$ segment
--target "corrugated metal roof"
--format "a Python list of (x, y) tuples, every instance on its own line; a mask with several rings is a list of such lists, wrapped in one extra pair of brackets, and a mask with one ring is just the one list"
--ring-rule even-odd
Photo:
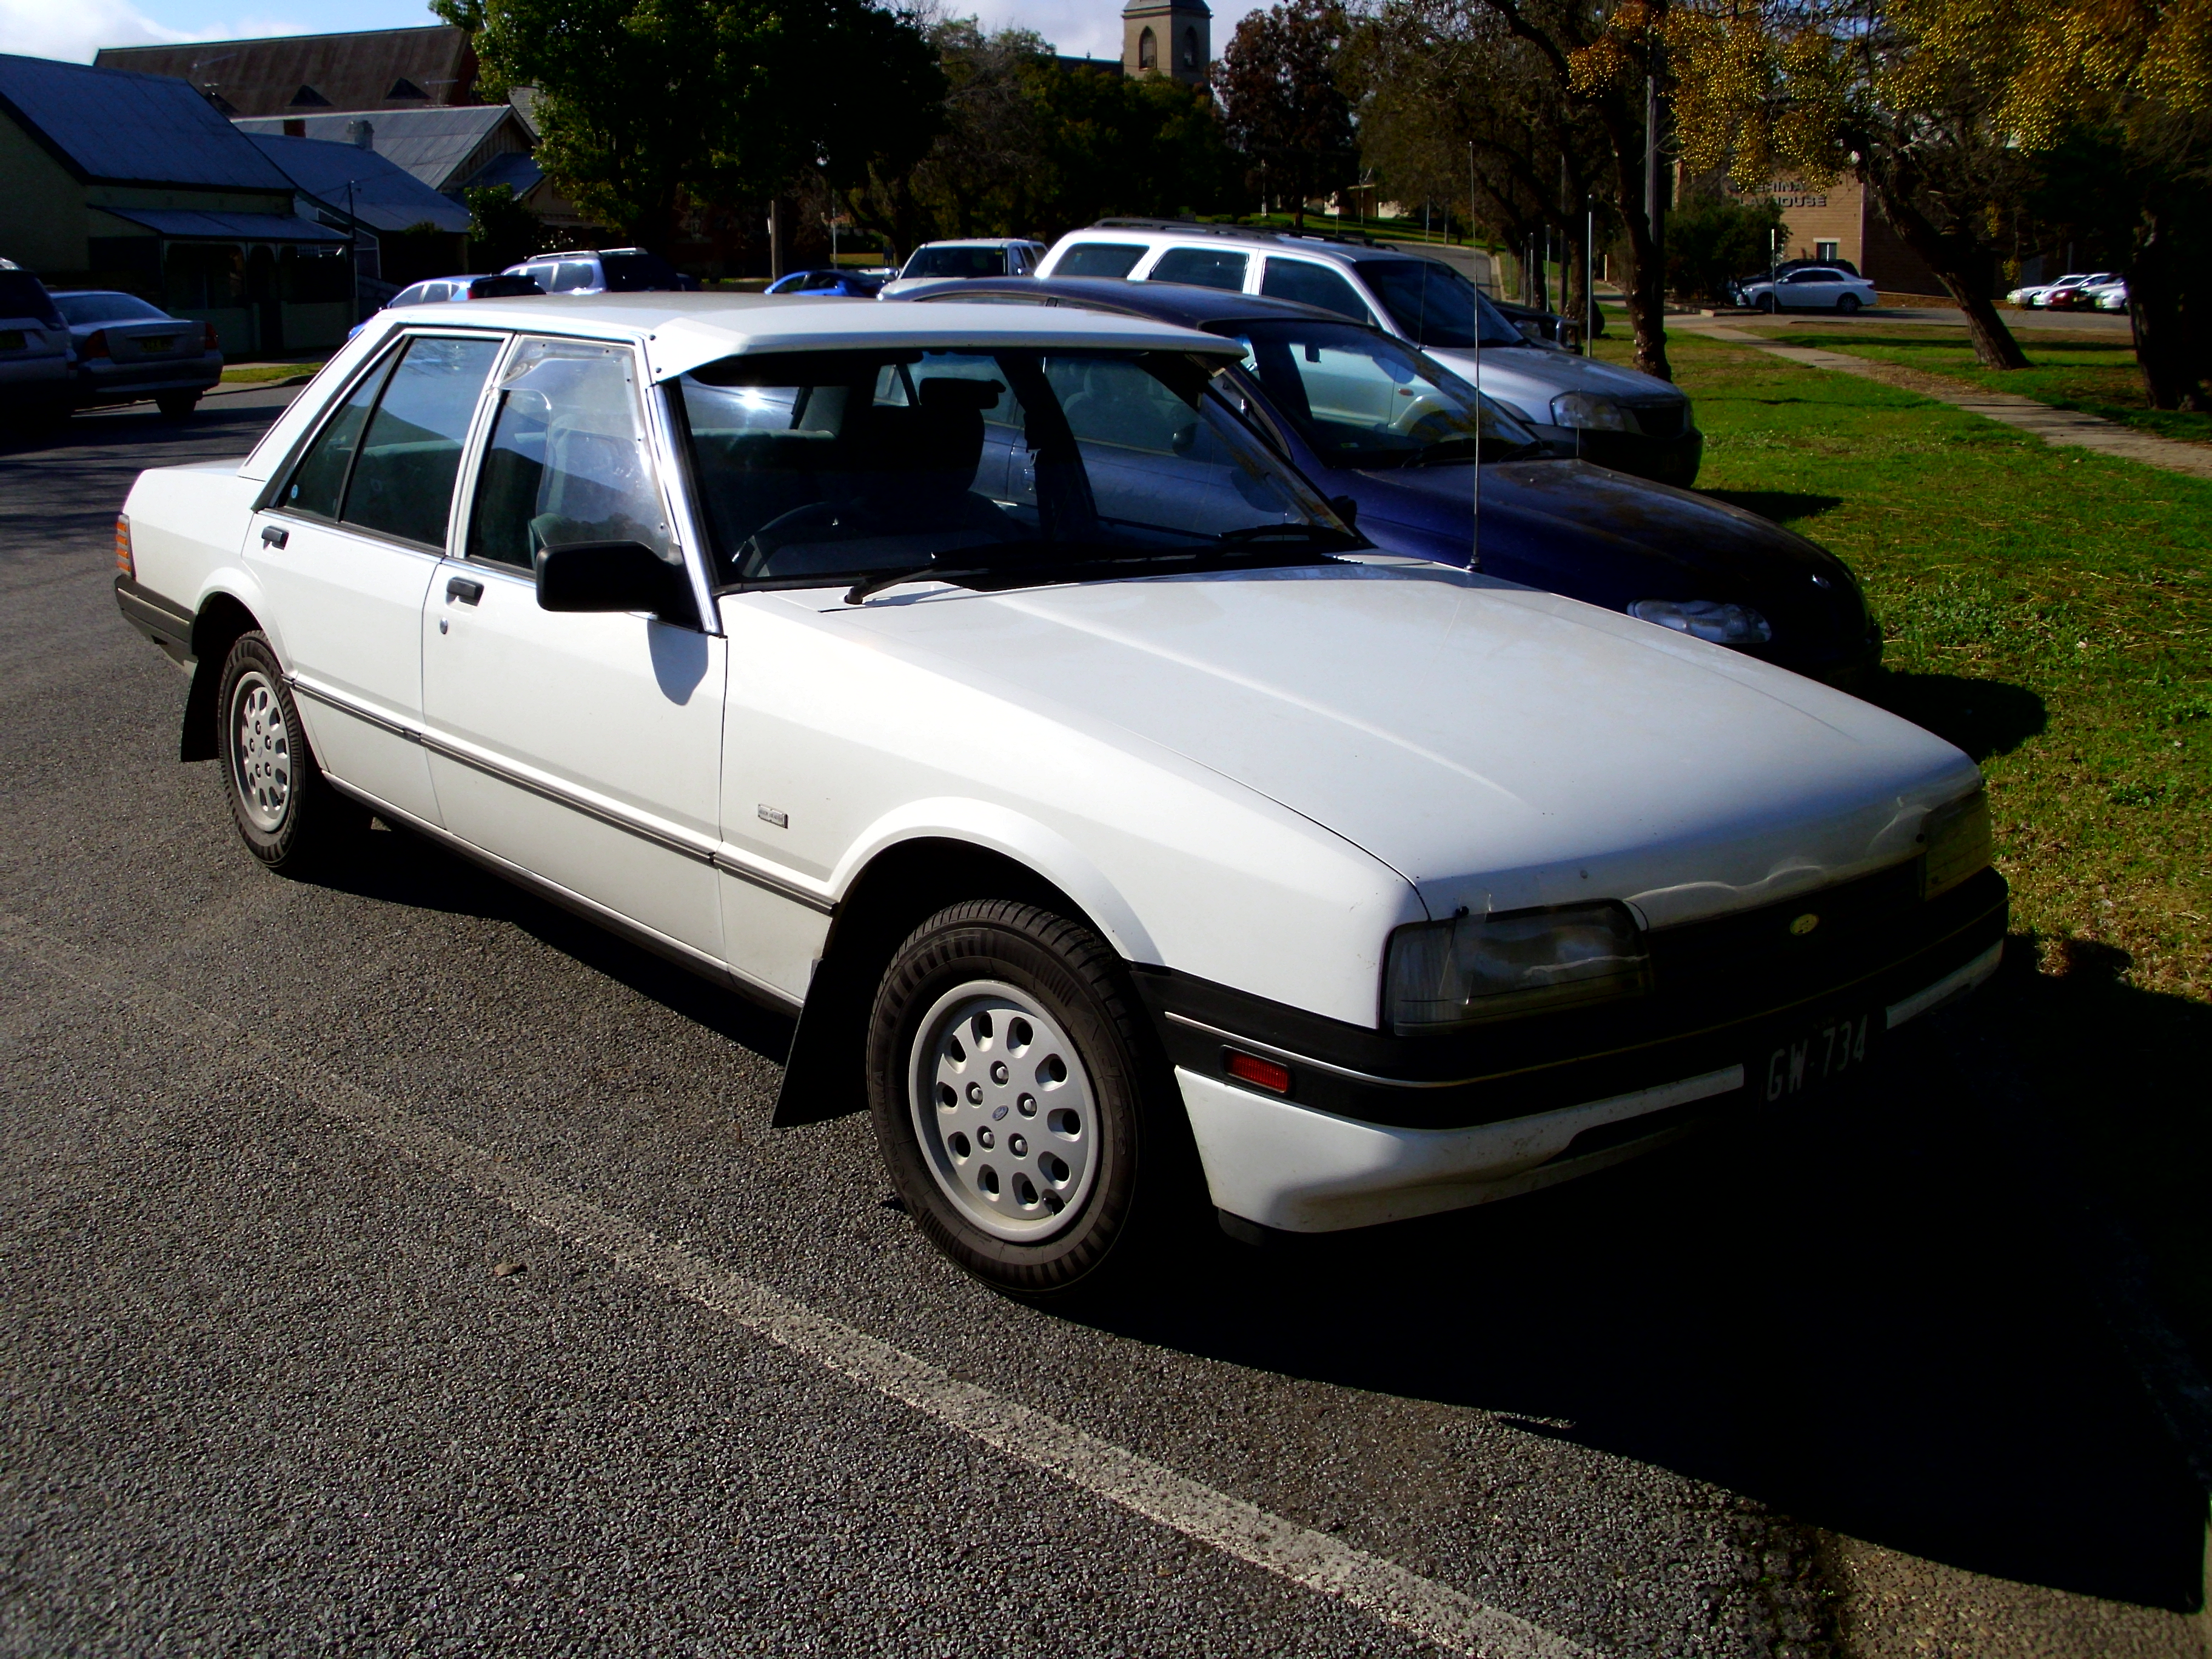
[(347, 239), (344, 233), (305, 219), (289, 216), (173, 210), (103, 207), (99, 210), (142, 226), (167, 238), (180, 240), (215, 240), (306, 243), (343, 243)]
[(247, 137), (302, 191), (333, 210), (349, 210), (356, 220), (377, 230), (403, 231), (427, 222), (443, 231), (465, 232), (470, 222), (470, 213), (378, 153), (355, 145), (314, 139), (252, 134)]
[(515, 199), (520, 200), (544, 180), (544, 171), (532, 156), (515, 151), (498, 156), (459, 187), (462, 190), (494, 187), (503, 184), (509, 186)]
[(477, 64), (467, 30), (444, 25), (387, 30), (102, 49), (94, 60), (100, 65), (177, 76), (223, 101), (231, 115), (254, 117), (318, 109), (382, 110), (473, 103)]
[(0, 109), (4, 109), (82, 179), (289, 191), (290, 182), (198, 94), (181, 80), (11, 55), (0, 55)]
[[(518, 148), (527, 148), (526, 131), (512, 108), (503, 105), (419, 110), (375, 110), (334, 112), (292, 118), (302, 121), (307, 138), (348, 142), (351, 124), (365, 119), (371, 125), (373, 149), (437, 191), (459, 188), (457, 174), (478, 149), (502, 124), (513, 123)], [(242, 118), (234, 125), (243, 132), (281, 137), (285, 118)]]

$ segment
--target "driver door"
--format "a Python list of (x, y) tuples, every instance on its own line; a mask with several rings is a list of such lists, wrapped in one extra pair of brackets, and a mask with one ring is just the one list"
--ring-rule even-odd
[(450, 833), (704, 958), (723, 960), (720, 906), (711, 860), (719, 838), (720, 755), (726, 657), (723, 637), (636, 613), (552, 613), (538, 606), (533, 568), (538, 546), (635, 540), (676, 563), (682, 562), (643, 417), (641, 375), (629, 347), (580, 340), (522, 338), (502, 368), (471, 495), (461, 556), (447, 560), (434, 578), (422, 621), (425, 742), (442, 820)]

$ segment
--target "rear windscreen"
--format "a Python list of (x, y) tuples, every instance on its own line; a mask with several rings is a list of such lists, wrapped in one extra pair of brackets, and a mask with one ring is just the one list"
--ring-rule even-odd
[(16, 318), (35, 318), (52, 327), (64, 326), (44, 284), (27, 271), (0, 271), (0, 316)]

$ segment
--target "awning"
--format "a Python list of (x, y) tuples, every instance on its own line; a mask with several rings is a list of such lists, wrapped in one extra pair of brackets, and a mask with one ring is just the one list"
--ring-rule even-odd
[(175, 210), (126, 209), (102, 206), (100, 210), (173, 240), (205, 240), (315, 244), (342, 244), (348, 240), (343, 233), (323, 225), (291, 216)]

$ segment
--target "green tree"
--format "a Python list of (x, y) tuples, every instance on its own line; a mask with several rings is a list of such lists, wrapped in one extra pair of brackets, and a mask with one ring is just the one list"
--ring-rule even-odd
[(902, 172), (921, 156), (937, 131), (945, 88), (934, 55), (914, 20), (857, 0), (432, 0), (445, 20), (475, 29), (483, 88), (495, 94), (523, 84), (536, 88), (540, 165), (585, 214), (659, 252), (668, 249), (683, 200), (722, 204), (780, 194), (805, 167), (817, 166), (836, 184), (860, 181), (874, 168)]
[(1305, 203), (1357, 182), (1358, 158), (1350, 103), (1337, 82), (1338, 58), (1351, 26), (1344, 8), (1334, 0), (1285, 0), (1241, 21), (1218, 65), (1216, 81), (1231, 142), (1269, 197), (1288, 196), (1294, 225), (1303, 227)]
[(467, 189), (462, 193), (471, 216), (469, 232), (473, 265), (496, 271), (546, 250), (553, 244), (542, 219), (517, 200), (510, 185), (501, 185)]
[(1665, 249), (1668, 292), (1684, 300), (1723, 298), (1729, 278), (1767, 267), (1771, 248), (1788, 237), (1780, 206), (1769, 196), (1752, 201), (1723, 191), (1717, 181), (1708, 181), (1686, 190), (1668, 216)]

